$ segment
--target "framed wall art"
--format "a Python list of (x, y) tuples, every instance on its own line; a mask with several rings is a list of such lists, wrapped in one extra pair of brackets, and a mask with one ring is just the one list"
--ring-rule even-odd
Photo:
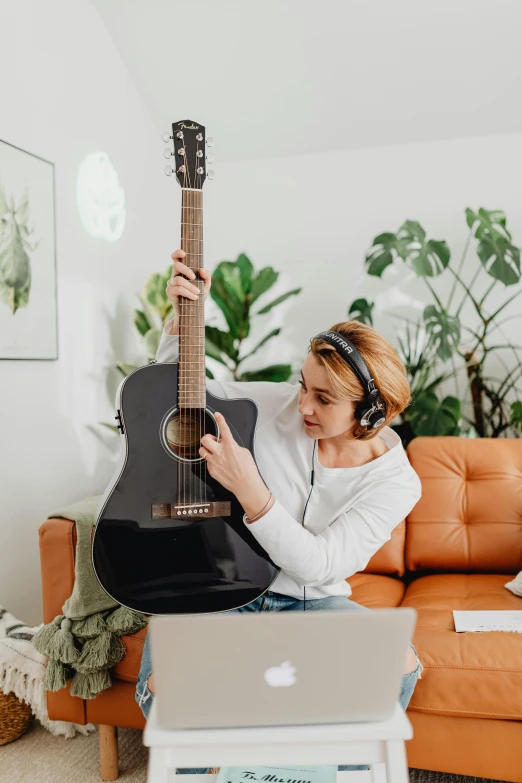
[(0, 140), (0, 359), (55, 360), (58, 356), (57, 292), (54, 164), (8, 143)]

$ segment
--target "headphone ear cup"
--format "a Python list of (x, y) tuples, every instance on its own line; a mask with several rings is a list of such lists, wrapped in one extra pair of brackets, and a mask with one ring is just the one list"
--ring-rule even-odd
[[(381, 425), (385, 419), (385, 411), (380, 409), (369, 412), (373, 406), (364, 400), (357, 404), (355, 412), (355, 417), (361, 426), (372, 427), (374, 428)], [(361, 421), (367, 417), (367, 421), (364, 425)]]
[(365, 416), (371, 406), (368, 405), (365, 400), (358, 402), (356, 407), (354, 416), (358, 423), (362, 426), (368, 426), (360, 422)]

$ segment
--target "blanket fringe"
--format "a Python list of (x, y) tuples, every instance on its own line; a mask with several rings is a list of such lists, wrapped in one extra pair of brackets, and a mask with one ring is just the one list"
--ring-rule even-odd
[(78, 671), (72, 679), (70, 691), (71, 695), (84, 699), (91, 699), (97, 696), (98, 693), (112, 686), (112, 680), (108, 669), (100, 669), (96, 671), (84, 672)]
[(87, 673), (94, 672), (103, 668), (107, 669), (112, 667), (124, 657), (126, 650), (125, 646), (115, 634), (108, 630), (104, 631), (95, 638), (87, 640), (83, 646), (81, 654), (74, 667), (79, 673)]
[(24, 673), (0, 661), (0, 689), (5, 693), (13, 693), (21, 701), (28, 704), (38, 721), (54, 736), (63, 736), (67, 739), (73, 738), (77, 734), (88, 735), (96, 730), (96, 726), (91, 723), (83, 725), (72, 722), (50, 720), (48, 716), (45, 690), (43, 682)]

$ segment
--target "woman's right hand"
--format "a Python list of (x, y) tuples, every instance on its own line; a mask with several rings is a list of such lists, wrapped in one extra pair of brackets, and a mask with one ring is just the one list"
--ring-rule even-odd
[[(200, 298), (200, 291), (197, 286), (192, 281), (196, 279), (195, 271), (188, 267), (182, 260), (186, 255), (185, 251), (178, 249), (170, 256), (174, 260), (172, 276), (167, 283), (166, 292), (168, 299), (172, 303), (176, 316), (179, 315), (179, 297), (182, 296), (193, 300), (194, 301)], [(206, 301), (211, 287), (211, 274), (207, 269), (199, 268), (199, 277), (204, 283), (204, 296), (203, 303)]]

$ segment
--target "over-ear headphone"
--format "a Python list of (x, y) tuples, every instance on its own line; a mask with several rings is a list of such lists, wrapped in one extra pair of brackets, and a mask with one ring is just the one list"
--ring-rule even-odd
[(316, 335), (311, 340), (321, 339), (332, 345), (341, 356), (346, 360), (360, 380), (364, 393), (364, 400), (356, 404), (355, 417), (361, 425), (376, 428), (380, 426), (385, 422), (386, 405), (380, 394), (379, 390), (375, 385), (367, 364), (360, 353), (352, 342), (341, 334), (335, 331), (324, 331)]

